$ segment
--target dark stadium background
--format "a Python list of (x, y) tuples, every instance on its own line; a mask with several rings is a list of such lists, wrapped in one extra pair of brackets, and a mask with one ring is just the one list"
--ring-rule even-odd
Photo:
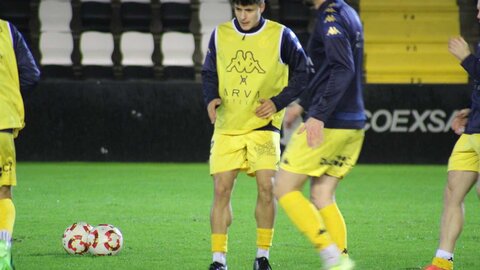
[[(108, 1), (66, 1), (71, 9), (71, 19), (66, 27), (71, 35), (72, 48), (68, 65), (43, 64), (41, 38), (44, 32), (57, 30), (43, 30), (42, 20), (46, 10), (41, 11), (41, 0), (0, 0), (0, 17), (14, 23), (24, 35), (43, 72), (42, 79), (34, 92), (25, 94), (27, 126), (17, 141), (18, 159), (24, 161), (151, 161), (174, 162), (203, 162), (207, 160), (212, 129), (207, 117), (202, 98), (200, 72), (203, 59), (202, 40), (208, 39), (210, 32), (205, 32), (202, 27), (201, 4), (214, 2), (193, 0), (171, 2), (154, 0), (143, 3), (116, 0)], [(448, 128), (454, 112), (469, 105), (470, 87), (468, 83), (425, 83), (413, 77), (410, 83), (365, 83), (365, 97), (369, 120), (364, 148), (360, 157), (360, 163), (405, 163), (444, 164), (457, 137)], [(307, 42), (313, 19), (313, 13), (299, 0), (269, 0), (265, 16), (283, 23), (291, 28), (298, 36), (303, 44)], [(148, 67), (122, 65), (121, 35), (128, 31), (134, 31), (151, 34), (153, 38), (152, 65)], [(89, 30), (112, 34), (113, 39), (113, 50), (111, 56), (111, 65), (101, 66), (82, 64), (81, 35)], [(162, 63), (167, 58), (162, 47), (162, 37), (168, 32), (177, 32), (191, 35), (194, 45), (191, 65), (177, 67)], [(461, 33), (474, 48), (479, 36), (479, 30), (475, 15), (476, 0), (458, 0)], [(362, 13), (359, 0), (347, 0), (350, 4)], [(47, 14), (62, 14), (57, 10), (47, 10)], [(219, 11), (211, 10), (209, 14), (214, 17)]]

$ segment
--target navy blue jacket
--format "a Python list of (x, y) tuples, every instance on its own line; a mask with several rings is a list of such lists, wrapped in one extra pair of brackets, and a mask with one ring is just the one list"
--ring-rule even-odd
[(464, 69), (468, 72), (469, 76), (473, 79), (474, 83), (474, 88), (471, 97), (471, 110), (468, 118), (468, 122), (465, 131), (466, 134), (476, 134), (480, 133), (480, 45), (478, 45), (477, 50), (475, 54), (471, 54), (463, 60), (461, 64)]
[(363, 64), (363, 30), (361, 22), (356, 11), (342, 0), (328, 0), (321, 5), (317, 11), (315, 27), (307, 46), (307, 54), (313, 62), (315, 73), (310, 75), (308, 88), (302, 96), (300, 104), (308, 112), (306, 117), (313, 117), (324, 122), (326, 128), (363, 129), (366, 119), (363, 98), (362, 84)]
[[(285, 26), (281, 41), (281, 60), (289, 66), (289, 83), (278, 96), (270, 98), (276, 107), (277, 111), (280, 111), (293, 101), (298, 98), (304, 88), (308, 77), (307, 72), (307, 57), (298, 39), (290, 29)], [(215, 32), (213, 32), (209, 41), (208, 50), (202, 70), (202, 76), (204, 99), (206, 106), (215, 98), (219, 98), (218, 85), (218, 77), (216, 65), (216, 61)], [(259, 25), (247, 32), (241, 29), (236, 19), (234, 19), (235, 26), (239, 32), (246, 33), (253, 33), (261, 29), (266, 20), (262, 17)]]
[(32, 55), (30, 50), (27, 45), (23, 36), (22, 35), (13, 24), (9, 22), (10, 30), (12, 37), (14, 50), (17, 62), (18, 72), (20, 84), (21, 92), (24, 93), (37, 84), (40, 78), (40, 71)]

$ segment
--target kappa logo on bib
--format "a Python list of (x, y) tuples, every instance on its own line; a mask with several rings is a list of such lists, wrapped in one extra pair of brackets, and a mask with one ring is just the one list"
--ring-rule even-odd
[(247, 51), (245, 52), (241, 50), (237, 50), (235, 57), (231, 59), (230, 64), (226, 67), (227, 72), (231, 72), (235, 71), (239, 73), (252, 73), (256, 72), (261, 74), (265, 73), (265, 71), (261, 66), (258, 60), (256, 60), (252, 52), (251, 51)]

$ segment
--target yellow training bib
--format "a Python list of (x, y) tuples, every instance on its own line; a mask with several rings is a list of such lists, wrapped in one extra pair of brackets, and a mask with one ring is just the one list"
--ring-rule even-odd
[(14, 50), (12, 37), (9, 25), (6, 21), (0, 20), (0, 130), (13, 128), (15, 136), (19, 133), (17, 132), (24, 127), (24, 107), (22, 97), (20, 91), (20, 87), (19, 78), (16, 59)]
[(288, 83), (288, 66), (281, 61), (280, 50), (281, 40), (284, 26), (272, 21), (266, 20), (262, 28), (257, 32), (250, 34), (241, 33), (235, 27), (233, 21), (219, 25), (216, 30), (217, 68), (219, 83), (219, 92), (222, 102), (217, 111), (217, 117), (215, 125), (215, 132), (223, 134), (243, 134), (266, 125), (271, 121), (274, 126), (280, 129), (285, 110), (278, 112), (268, 119), (261, 119), (255, 115), (255, 110), (260, 104), (259, 99), (268, 99), (280, 93)]

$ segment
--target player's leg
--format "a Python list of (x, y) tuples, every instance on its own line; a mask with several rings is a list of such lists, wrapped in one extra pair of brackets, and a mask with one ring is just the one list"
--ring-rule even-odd
[(270, 266), (267, 266), (269, 258), (269, 251), (272, 245), (274, 230), (274, 223), (276, 211), (276, 206), (273, 193), (273, 178), (275, 174), (275, 170), (260, 170), (256, 172), (257, 188), (257, 199), (255, 211), (255, 216), (257, 224), (257, 238), (256, 242), (257, 248), (256, 261), (257, 267), (253, 267), (256, 269), (270, 269)]
[(319, 161), (314, 157), (318, 156), (308, 147), (305, 134), (299, 134), (295, 131), (283, 155), (279, 171), (275, 174), (274, 189), (274, 193), (279, 203), (289, 218), (301, 233), (306, 236), (314, 246), (319, 253), (325, 267), (329, 269), (339, 263), (341, 259), (340, 252), (328, 233), (316, 207), (303, 195), (301, 191), (308, 178), (309, 172), (314, 168), (318, 167)]
[(347, 249), (347, 231), (344, 219), (335, 201), (335, 191), (338, 185), (339, 179), (335, 177), (327, 175), (323, 175), (319, 177), (312, 178), (311, 187), (311, 200), (317, 208), (325, 224), (327, 230), (338, 247), (342, 252), (342, 254), (348, 254)]
[(337, 245), (343, 254), (347, 255), (347, 228), (343, 216), (338, 207), (335, 200), (335, 193), (340, 180), (342, 179), (352, 170), (356, 163), (362, 147), (364, 138), (364, 131), (351, 129), (325, 129), (325, 139), (326, 143), (317, 150), (323, 164), (320, 168), (325, 167), (325, 171), (319, 170), (311, 173), (320, 177), (313, 177), (311, 185), (311, 199), (318, 209), (327, 229), (333, 240)]
[(11, 249), (13, 230), (15, 218), (15, 208), (12, 199), (10, 186), (1, 186), (0, 189), (0, 269), (8, 270), (13, 269), (11, 254)]
[(256, 172), (257, 188), (257, 201), (255, 211), (255, 216), (257, 223), (257, 228), (273, 228), (274, 224), (276, 208), (273, 192), (273, 179), (275, 174), (275, 170), (260, 170)]
[(256, 177), (257, 189), (257, 198), (255, 212), (255, 216), (257, 225), (256, 238), (257, 252), (253, 267), (254, 270), (270, 270), (269, 257), (273, 239), (274, 231), (274, 223), (276, 211), (276, 206), (273, 193), (273, 178), (277, 169), (278, 164), (280, 160), (280, 134), (272, 131), (253, 131), (247, 135), (247, 151), (248, 169), (247, 173)]
[(453, 269), (453, 255), (456, 242), (460, 235), (463, 228), (464, 220), (464, 199), (466, 195), (475, 183), (479, 174), (471, 171), (449, 171), (447, 184), (444, 193), (444, 206), (441, 220), (440, 231), (440, 239), (439, 246), (436, 252), (435, 257), (432, 262), (432, 268), (426, 268), (429, 269), (442, 269), (449, 270)]
[(477, 196), (480, 200), (480, 179), (477, 179), (476, 188)]
[[(323, 175), (331, 169), (331, 163), (339, 163), (335, 160), (332, 161), (330, 157), (336, 157), (337, 149), (342, 149), (343, 145), (339, 145), (336, 141), (337, 135), (332, 134), (333, 130), (325, 128), (324, 133), (325, 139), (323, 144), (318, 148), (312, 149), (308, 146), (305, 133), (302, 134), (294, 133), (282, 158), (281, 167), (280, 171), (277, 173), (275, 181), (275, 193), (281, 205), (295, 224), (310, 240), (315, 245), (321, 256), (327, 269), (333, 268), (336, 264), (344, 263), (343, 269), (350, 269), (353, 265), (349, 258), (340, 256), (340, 251), (333, 241), (316, 207), (308, 200), (304, 197), (300, 191), (308, 175), (316, 177)], [(333, 170), (332, 175), (343, 177), (348, 170)], [(359, 136), (363, 139), (363, 132), (359, 130)], [(335, 188), (331, 187), (332, 191), (328, 192), (333, 194)], [(351, 163), (355, 164), (356, 159)], [(348, 167), (345, 163), (343, 167)]]
[(449, 270), (453, 269), (453, 255), (456, 242), (463, 228), (464, 218), (464, 199), (466, 195), (478, 179), (479, 158), (470, 140), (470, 135), (463, 134), (458, 140), (449, 159), (448, 168), (448, 177), (446, 186), (444, 192), (444, 203), (440, 226), (440, 239), (438, 248), (431, 264), (424, 269), (430, 270)]
[[(11, 186), (1, 186), (0, 189), (0, 240), (6, 240), (10, 241), (13, 233), (13, 229), (15, 220), (15, 208), (12, 199), (12, 190)], [(4, 236), (7, 234), (6, 239)]]
[(444, 208), (441, 221), (441, 231), (439, 248), (453, 253), (456, 241), (461, 233), (464, 221), (464, 200), (466, 195), (476, 182), (479, 173), (468, 171), (450, 171), (448, 174), (448, 180), (444, 194)]
[(210, 270), (222, 270), (227, 269), (226, 264), (226, 254), (228, 250), (228, 228), (232, 222), (232, 217), (231, 196), (236, 178), (240, 169), (244, 169), (246, 157), (242, 136), (231, 136), (219, 134), (214, 134), (212, 138), (212, 144), (210, 158), (210, 174), (213, 175), (214, 191), (213, 201), (212, 205), (210, 218), (211, 222), (211, 238), (212, 256), (213, 262), (210, 266)]
[(13, 269), (11, 258), (11, 250), (12, 238), (16, 213), (14, 204), (12, 200), (12, 186), (16, 185), (16, 168), (15, 151), (13, 139), (13, 134), (6, 132), (0, 132), (0, 213), (0, 269), (4, 269), (8, 270)]
[(215, 174), (213, 178), (214, 184), (214, 196), (211, 211), (211, 230), (212, 234), (211, 237), (213, 258), (213, 262), (217, 262), (226, 266), (226, 254), (228, 250), (228, 228), (232, 222), (232, 217), (231, 196), (238, 171), (230, 171)]
[[(274, 190), (276, 198), (278, 198), (280, 204), (289, 218), (300, 231), (308, 238), (320, 255), (325, 269), (352, 269), (353, 263), (347, 258), (344, 260), (341, 256), (340, 251), (331, 238), (319, 214), (317, 209), (300, 191), (302, 187), (307, 179), (307, 175), (297, 174), (281, 169), (277, 173), (275, 179), (275, 185)], [(343, 268), (338, 268), (342, 263), (350, 266)]]

